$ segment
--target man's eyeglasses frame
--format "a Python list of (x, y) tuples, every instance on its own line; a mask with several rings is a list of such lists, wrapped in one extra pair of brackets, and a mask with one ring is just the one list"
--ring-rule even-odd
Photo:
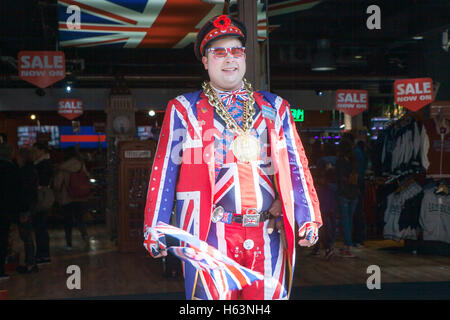
[(244, 56), (245, 54), (245, 47), (241, 46), (237, 47), (230, 47), (232, 48), (219, 47), (211, 48), (207, 49), (207, 52), (212, 52), (213, 56), (218, 59), (222, 59), (226, 57), (229, 53), (233, 58), (240, 58)]

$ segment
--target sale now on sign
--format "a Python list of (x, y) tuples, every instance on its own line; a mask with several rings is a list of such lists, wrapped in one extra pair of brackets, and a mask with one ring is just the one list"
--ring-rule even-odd
[(83, 105), (83, 101), (80, 99), (66, 98), (68, 99), (59, 99), (58, 102), (58, 114), (68, 119), (68, 120), (72, 120), (82, 115), (84, 110)]
[(368, 90), (336, 90), (336, 109), (349, 115), (354, 116), (368, 109)]
[(66, 74), (65, 67), (65, 57), (64, 52), (58, 51), (20, 51), (18, 55), (18, 70), (20, 78), (41, 88), (45, 88), (58, 81), (64, 79)]
[(394, 82), (395, 98), (395, 102), (401, 106), (415, 112), (434, 101), (433, 82), (431, 78), (417, 78), (415, 79), (407, 79), (397, 80)]

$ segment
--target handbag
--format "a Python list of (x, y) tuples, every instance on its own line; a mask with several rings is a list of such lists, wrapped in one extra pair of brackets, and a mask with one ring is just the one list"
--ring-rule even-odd
[(55, 201), (55, 196), (53, 191), (50, 187), (46, 186), (40, 186), (38, 189), (38, 201), (35, 210), (37, 212), (49, 210), (53, 205)]

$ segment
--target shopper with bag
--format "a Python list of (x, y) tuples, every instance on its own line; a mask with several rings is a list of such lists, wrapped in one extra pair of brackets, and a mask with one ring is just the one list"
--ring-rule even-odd
[(75, 220), (86, 246), (88, 246), (88, 235), (84, 218), (85, 204), (89, 197), (91, 189), (88, 172), (82, 159), (74, 147), (71, 147), (65, 150), (64, 162), (58, 168), (54, 181), (54, 188), (56, 195), (56, 201), (62, 208), (64, 216), (64, 226), (66, 242), (65, 250), (72, 251), (72, 235), (73, 221)]

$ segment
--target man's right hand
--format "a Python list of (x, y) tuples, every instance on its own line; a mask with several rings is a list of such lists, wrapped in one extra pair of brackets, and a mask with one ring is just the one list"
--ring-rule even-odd
[(153, 258), (160, 258), (166, 256), (167, 256), (166, 244), (165, 237), (158, 237), (150, 232), (148, 228), (144, 235), (144, 246)]

